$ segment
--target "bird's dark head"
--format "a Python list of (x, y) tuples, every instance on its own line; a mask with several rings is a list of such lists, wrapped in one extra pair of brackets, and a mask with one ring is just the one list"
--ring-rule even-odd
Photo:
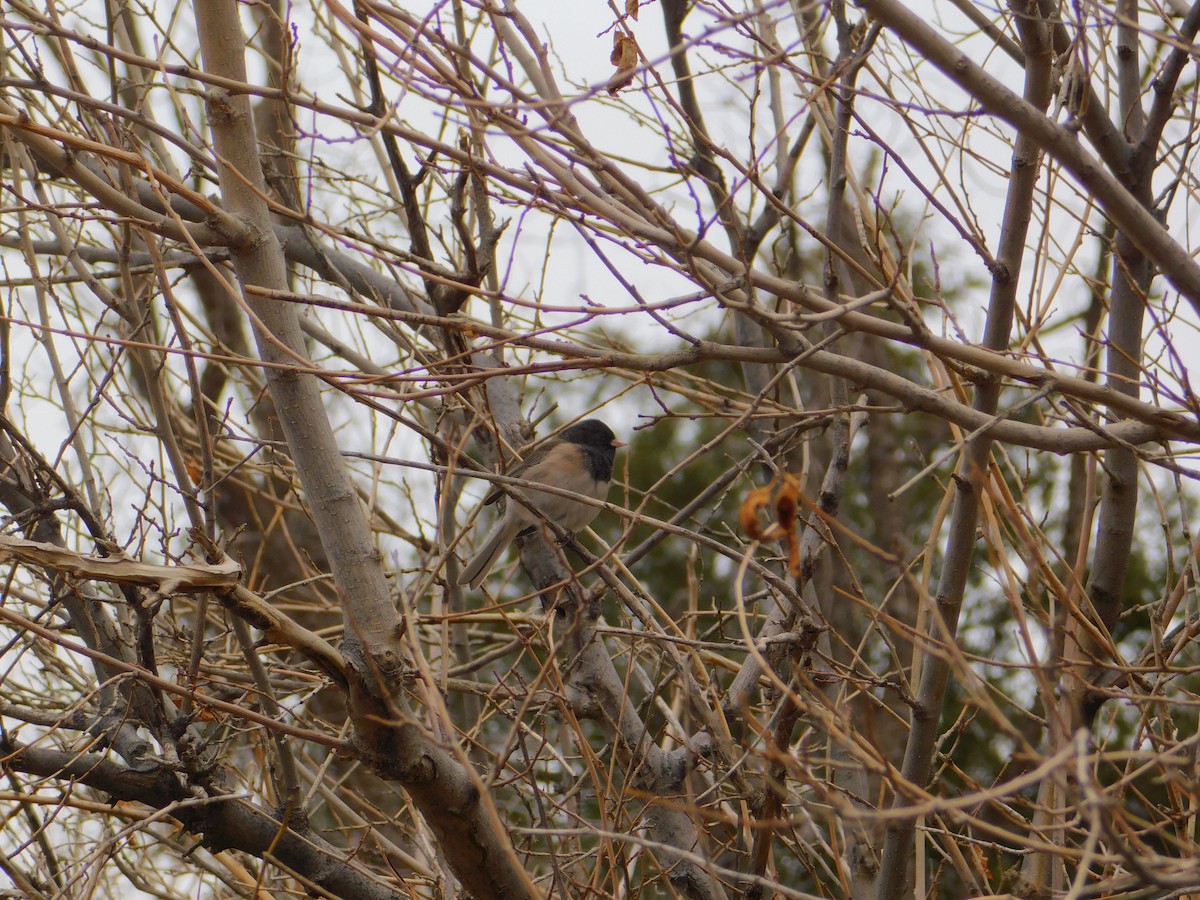
[(577, 423), (564, 430), (561, 434), (561, 440), (582, 445), (587, 447), (612, 451), (618, 448), (625, 446), (625, 442), (620, 441), (606, 424), (597, 419), (589, 419)]

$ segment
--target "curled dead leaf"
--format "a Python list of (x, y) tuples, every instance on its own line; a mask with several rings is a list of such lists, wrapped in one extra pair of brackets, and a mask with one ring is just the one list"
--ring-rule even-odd
[[(798, 531), (800, 496), (800, 483), (798, 478), (790, 473), (784, 473), (769, 484), (751, 491), (739, 509), (739, 520), (742, 530), (752, 539), (758, 541), (781, 539), (786, 543), (789, 571), (794, 576), (798, 576), (800, 567), (800, 545)], [(764, 527), (759, 515), (768, 510), (772, 520)]]
[(794, 578), (800, 574), (800, 548), (798, 530), (799, 493), (800, 489), (799, 480), (790, 473), (784, 473), (775, 499), (776, 521), (787, 547), (789, 571)]
[(764, 539), (764, 533), (760, 525), (758, 513), (770, 505), (771, 487), (767, 486), (755, 489), (749, 493), (740, 508), (739, 513), (739, 519), (742, 530), (753, 540), (760, 541)]
[(607, 90), (610, 95), (614, 95), (633, 82), (638, 64), (637, 42), (630, 36), (621, 32), (614, 32), (613, 48), (609, 61), (616, 67), (616, 71), (610, 80)]

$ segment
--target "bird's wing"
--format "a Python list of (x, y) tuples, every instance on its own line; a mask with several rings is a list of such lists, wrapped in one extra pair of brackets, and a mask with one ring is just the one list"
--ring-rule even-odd
[[(551, 449), (563, 442), (558, 439), (552, 439), (545, 442), (534, 450), (520, 463), (505, 473), (508, 477), (519, 478), (525, 477), (525, 473), (544, 459)], [(487, 497), (484, 502), (485, 505), (495, 503), (504, 493), (504, 486), (497, 486)]]

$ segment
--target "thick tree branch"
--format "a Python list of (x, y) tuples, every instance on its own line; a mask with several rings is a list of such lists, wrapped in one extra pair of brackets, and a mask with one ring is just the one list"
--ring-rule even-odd
[(165, 765), (141, 773), (94, 754), (68, 752), (45, 747), (25, 747), (7, 736), (0, 736), (0, 752), (6, 769), (87, 786), (107, 795), (115, 801), (137, 802), (165, 812), (202, 838), (211, 850), (236, 849), (266, 860), (272, 858), (335, 896), (385, 900), (398, 900), (412, 896), (406, 888), (385, 884), (314, 834), (302, 834), (240, 797), (189, 786)]
[[(975, 555), (979, 514), (990, 472), (993, 435), (986, 430), (971, 437), (964, 448), (956, 476), (954, 502), (947, 531), (948, 539), (929, 623), (932, 640), (955, 642), (967, 582)], [(995, 352), (1005, 351), (1009, 344), (1039, 170), (1037, 144), (1025, 132), (1019, 132), (1014, 150), (982, 345)], [(931, 773), (937, 739), (941, 732), (942, 710), (954, 660), (950, 655), (929, 653), (920, 657), (919, 681), (901, 772), (904, 781), (925, 786)], [(1014, 0), (1012, 7), (1018, 24), (1025, 60), (1024, 103), (1041, 114), (1051, 100), (1051, 43), (1047, 26), (1041, 20), (1034, 0)], [(914, 852), (915, 820), (905, 818), (889, 826), (882, 855), (878, 900), (898, 900), (908, 892)], [(994, 379), (977, 383), (972, 408), (981, 415), (992, 416), (997, 412), (1002, 384)], [(894, 793), (893, 808), (903, 807), (909, 800), (898, 790)]]
[[(357, 734), (367, 756), (381, 770), (385, 761), (400, 762), (384, 770), (401, 778), (444, 843), (442, 847), (460, 880), (480, 898), (536, 896), (490, 803), (458, 760), (436, 747), (419, 727), (399, 720), (392, 701), (404, 652), (399, 620), (365, 514), (339, 452), (337, 440), (322, 406), (318, 379), (290, 368), (306, 359), (294, 305), (247, 294), (247, 303), (254, 316), (259, 350), (265, 361), (287, 366), (267, 369), (267, 380), (320, 537), (342, 594), (348, 662), (358, 671), (350, 683), (350, 701)], [(240, 283), (278, 292), (286, 288), (285, 258), (272, 230), (248, 101), (244, 95), (213, 90), (207, 100), (225, 205), (247, 224), (231, 243)], [(245, 82), (244, 44), (236, 2), (216, 0), (196, 7), (197, 28), (206, 68), (234, 81)]]
[(241, 578), (241, 567), (236, 561), (228, 559), (216, 564), (189, 563), (166, 565), (145, 563), (122, 556), (99, 557), (76, 553), (54, 544), (25, 540), (0, 533), (0, 562), (11, 562), (48, 568), (73, 577), (124, 584), (155, 587), (160, 593), (189, 592), (233, 587)]

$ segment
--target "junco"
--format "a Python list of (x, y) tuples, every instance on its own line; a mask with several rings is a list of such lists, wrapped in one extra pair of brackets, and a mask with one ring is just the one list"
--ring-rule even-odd
[[(507, 473), (511, 476), (599, 499), (606, 498), (610, 486), (616, 450), (626, 444), (618, 440), (607, 425), (597, 419), (588, 419), (568, 427), (557, 437), (543, 443), (521, 464)], [(477, 588), (506, 549), (518, 536), (532, 532), (543, 517), (568, 532), (576, 532), (588, 525), (598, 513), (598, 508), (561, 496), (524, 488), (522, 492), (537, 513), (515, 498), (509, 498), (504, 516), (459, 576), (458, 583)], [(485, 499), (485, 504), (493, 503), (502, 495), (502, 490), (498, 488)]]

